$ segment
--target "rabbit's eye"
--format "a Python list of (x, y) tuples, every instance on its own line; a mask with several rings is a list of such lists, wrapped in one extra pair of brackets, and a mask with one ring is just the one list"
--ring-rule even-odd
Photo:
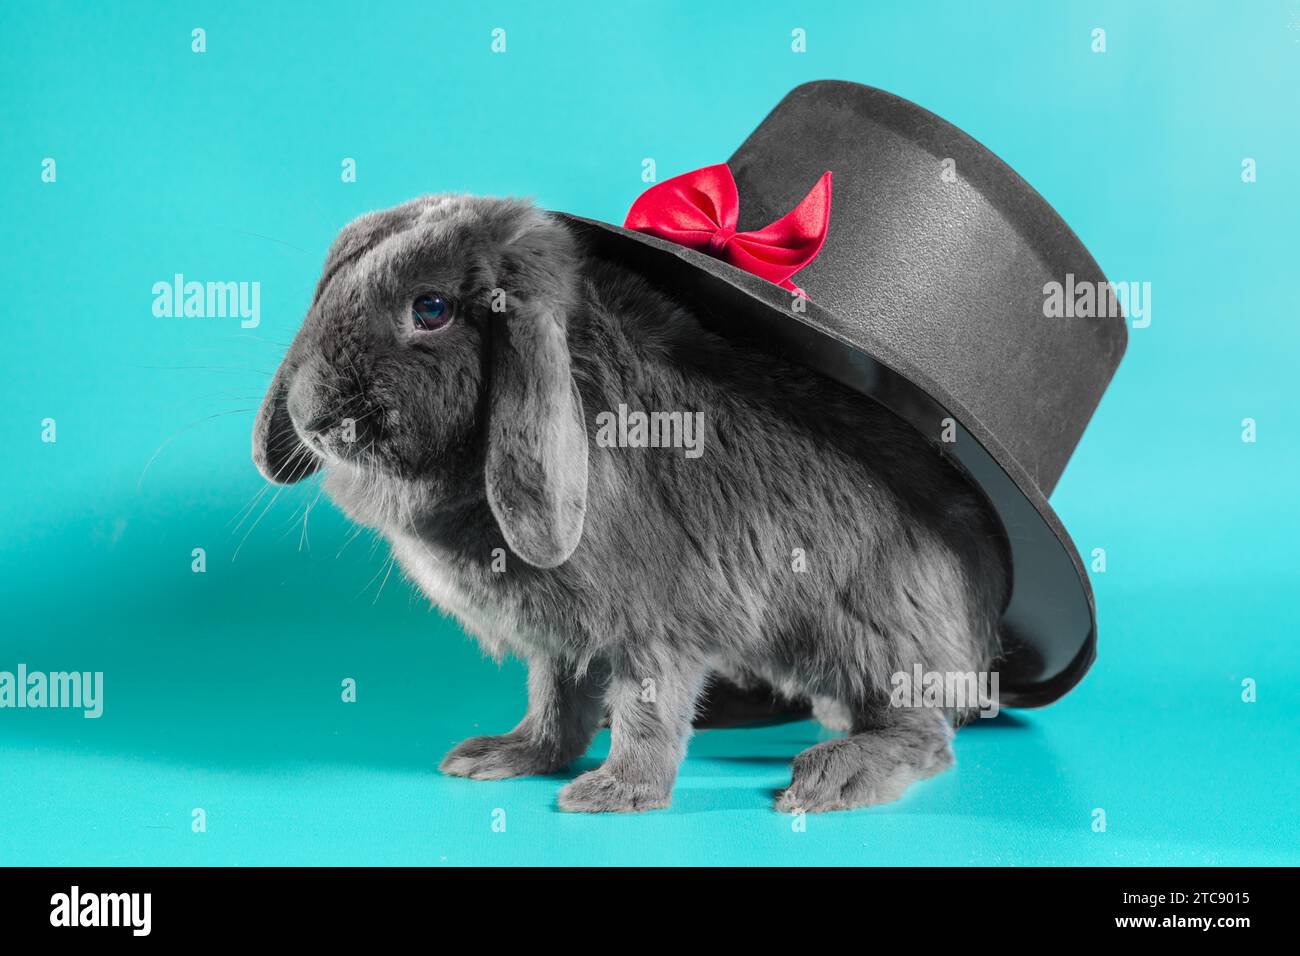
[(428, 293), (417, 296), (412, 302), (411, 311), (412, 323), (418, 331), (434, 331), (445, 327), (451, 322), (453, 311), (452, 303), (437, 293)]

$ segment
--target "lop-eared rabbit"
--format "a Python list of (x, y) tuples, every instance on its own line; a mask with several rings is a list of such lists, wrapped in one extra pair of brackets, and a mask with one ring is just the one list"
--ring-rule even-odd
[[(350, 518), (383, 533), (408, 578), (496, 656), (514, 653), (529, 666), (527, 713), (512, 731), (464, 740), (441, 763), (443, 773), (483, 780), (553, 773), (583, 755), (604, 720), (612, 731), (608, 759), (561, 788), (558, 806), (569, 811), (633, 811), (667, 807), (697, 709), (718, 674), (742, 686), (764, 685), (788, 700), (805, 700), (848, 733), (819, 743), (794, 757), (791, 784), (775, 796), (780, 811), (822, 811), (880, 804), (952, 764), (952, 727), (966, 715), (934, 708), (890, 706), (893, 674), (986, 672), (998, 653), (998, 622), (1008, 587), (1004, 538), (983, 500), (929, 441), (871, 400), (758, 349), (716, 336), (672, 292), (584, 249), (568, 225), (524, 201), (441, 194), (363, 216), (345, 228), (331, 249), (307, 315), (271, 385), (255, 424), (253, 457), (267, 479), (284, 484), (323, 469), (325, 492)], [(619, 406), (630, 412), (703, 413), (695, 450), (598, 440)]]

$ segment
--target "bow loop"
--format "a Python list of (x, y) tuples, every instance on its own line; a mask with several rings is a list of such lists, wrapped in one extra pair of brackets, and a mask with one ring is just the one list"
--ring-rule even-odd
[(680, 175), (651, 187), (633, 203), (623, 226), (703, 252), (741, 269), (797, 292), (790, 277), (813, 261), (822, 249), (828, 229), (831, 200), (831, 173), (827, 171), (793, 210), (762, 229), (738, 233), (739, 201), (734, 179), (726, 164), (718, 164)]

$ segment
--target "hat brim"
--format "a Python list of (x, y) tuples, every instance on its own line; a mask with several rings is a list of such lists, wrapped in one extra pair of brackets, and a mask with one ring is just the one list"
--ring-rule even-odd
[(849, 325), (833, 312), (805, 299), (803, 312), (792, 309), (792, 295), (780, 287), (699, 252), (611, 224), (563, 213), (554, 213), (582, 237), (593, 254), (622, 262), (678, 296), (709, 304), (701, 317), (721, 335), (753, 341), (762, 348), (828, 377), (876, 401), (926, 435), (932, 435), (934, 422), (949, 417), (957, 424), (955, 440), (937, 445), (985, 496), (1004, 527), (1010, 552), (1012, 588), (1002, 625), (1004, 652), (998, 666), (1002, 705), (1031, 708), (1056, 701), (1080, 681), (1095, 659), (1096, 637), (1095, 606), (1089, 581), (1072, 539), (1030, 475), (970, 410), (927, 374), (869, 331)]

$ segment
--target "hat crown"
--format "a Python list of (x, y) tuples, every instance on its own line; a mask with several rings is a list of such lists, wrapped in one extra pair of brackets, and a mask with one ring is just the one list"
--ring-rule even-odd
[(949, 123), (890, 93), (852, 83), (825, 81), (802, 85), (787, 95), (729, 160), (740, 196), (740, 230), (758, 228), (792, 207), (827, 169), (835, 175), (835, 193), (828, 237), (818, 258), (795, 276), (795, 282), (839, 321), (850, 341), (867, 332), (943, 385), (1007, 448), (1046, 495), (1051, 492), (1123, 354), (1127, 333), (1123, 314), (1068, 318), (1044, 314), (1050, 282), (1110, 289), (1096, 262), (1051, 207), (991, 152)]

